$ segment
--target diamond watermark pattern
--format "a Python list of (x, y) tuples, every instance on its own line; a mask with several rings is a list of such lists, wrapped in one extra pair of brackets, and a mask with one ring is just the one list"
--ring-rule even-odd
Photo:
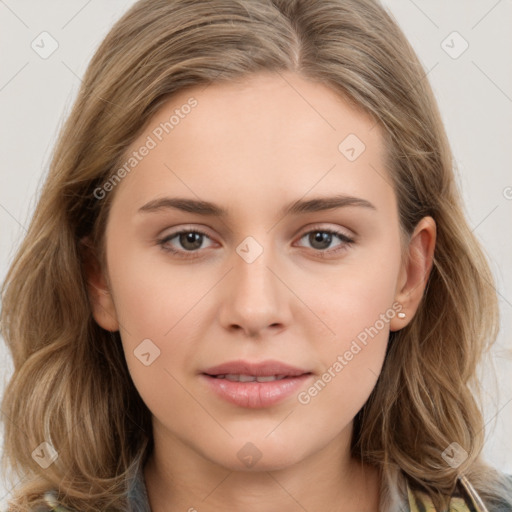
[(465, 449), (456, 442), (452, 442), (442, 453), (442, 457), (448, 465), (454, 468), (458, 467), (468, 458), (468, 454)]
[(242, 463), (248, 467), (252, 467), (262, 458), (262, 453), (252, 442), (248, 442), (237, 452), (237, 456)]
[(469, 48), (469, 43), (465, 40), (461, 34), (456, 31), (452, 31), (441, 43), (441, 48), (453, 59), (457, 59)]
[(237, 246), (236, 251), (238, 255), (248, 263), (254, 262), (263, 252), (263, 248), (252, 236), (248, 236)]
[(58, 49), (59, 45), (57, 41), (52, 35), (47, 32), (43, 31), (33, 40), (31, 44), (31, 48), (43, 59), (47, 59)]
[(358, 137), (355, 134), (351, 133), (339, 144), (338, 149), (349, 161), (353, 162), (365, 151), (366, 147), (362, 140)]
[(51, 444), (47, 442), (43, 442), (34, 450), (31, 455), (34, 460), (44, 469), (46, 469), (58, 458), (58, 454)]
[(150, 366), (160, 355), (160, 350), (156, 344), (150, 339), (144, 339), (136, 348), (134, 351), (134, 355), (146, 366)]

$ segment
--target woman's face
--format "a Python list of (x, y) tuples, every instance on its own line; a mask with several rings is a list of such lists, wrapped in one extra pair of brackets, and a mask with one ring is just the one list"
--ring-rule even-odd
[[(215, 84), (182, 91), (162, 107), (129, 149), (120, 183), (102, 188), (114, 196), (106, 230), (109, 295), (104, 293), (96, 300), (95, 319), (108, 330), (119, 329), (129, 370), (138, 391), (152, 414), (156, 446), (178, 449), (229, 469), (283, 468), (332, 447), (348, 448), (353, 419), (373, 390), (383, 362), (390, 330), (403, 328), (415, 311), (422, 288), (419, 284), (425, 273), (402, 265), (397, 202), (384, 163), (385, 155), (380, 127), (323, 85), (289, 74), (260, 74), (238, 83)], [(422, 234), (417, 245), (426, 254), (434, 248)], [(400, 310), (408, 315), (404, 320), (396, 315)]]

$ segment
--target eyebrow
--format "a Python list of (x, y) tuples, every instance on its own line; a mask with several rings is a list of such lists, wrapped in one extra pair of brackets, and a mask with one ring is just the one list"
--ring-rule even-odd
[[(334, 196), (313, 198), (308, 200), (298, 200), (284, 207), (281, 212), (281, 215), (293, 215), (317, 212), (345, 207), (362, 207), (375, 210), (378, 210), (372, 203), (364, 199), (352, 196), (344, 195), (336, 195)], [(165, 197), (152, 200), (142, 206), (138, 209), (138, 213), (145, 213), (158, 212), (169, 209), (176, 209), (190, 213), (207, 216), (224, 217), (228, 216), (228, 211), (221, 207), (211, 202), (200, 200), (185, 198), (178, 198)]]

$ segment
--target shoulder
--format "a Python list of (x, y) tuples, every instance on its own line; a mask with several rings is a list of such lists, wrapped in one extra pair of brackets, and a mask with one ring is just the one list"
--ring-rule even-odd
[(512, 512), (512, 474), (507, 474), (501, 473), (500, 475), (502, 494), (492, 508), (489, 507), (489, 512)]
[[(408, 488), (409, 512), (438, 512), (428, 494), (420, 490)], [(450, 512), (476, 512), (464, 498), (456, 494), (451, 496), (449, 507)], [(478, 512), (484, 512), (483, 510)]]
[[(449, 512), (512, 512), (512, 506), (505, 496), (499, 502), (495, 502), (492, 506), (485, 505), (481, 497), (471, 484), (465, 477), (461, 477), (450, 499), (449, 508)], [(408, 486), (407, 488), (409, 505), (409, 512), (437, 512), (429, 495), (423, 491), (412, 489)], [(508, 487), (507, 492), (512, 495), (512, 475), (506, 475)]]

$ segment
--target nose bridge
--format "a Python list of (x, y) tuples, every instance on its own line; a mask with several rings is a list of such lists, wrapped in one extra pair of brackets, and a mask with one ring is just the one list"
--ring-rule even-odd
[(286, 323), (288, 319), (288, 305), (286, 295), (282, 285), (269, 268), (274, 269), (277, 265), (277, 256), (269, 241), (269, 236), (260, 235), (261, 244), (255, 237), (246, 237), (236, 248), (233, 258), (233, 269), (230, 273), (230, 284), (223, 306), (221, 319), (225, 327), (232, 328), (236, 326), (250, 332), (255, 333), (268, 327)]
[(275, 298), (275, 278), (267, 267), (272, 267), (275, 259), (275, 255), (267, 236), (261, 245), (254, 237), (250, 236), (245, 238), (236, 248), (236, 256), (234, 259), (234, 288), (239, 306), (244, 306), (250, 309), (263, 311), (265, 306), (269, 306)]

